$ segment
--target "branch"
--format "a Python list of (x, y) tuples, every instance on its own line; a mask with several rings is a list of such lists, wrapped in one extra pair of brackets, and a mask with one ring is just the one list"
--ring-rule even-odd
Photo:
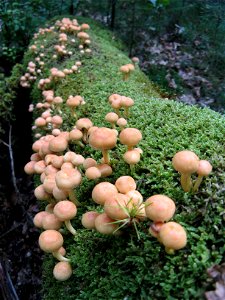
[(20, 192), (17, 186), (15, 173), (14, 160), (12, 146), (12, 127), (10, 124), (9, 131), (9, 139), (8, 144), (2, 140), (0, 138), (0, 142), (4, 144), (4, 145), (8, 147), (9, 154), (10, 158), (11, 172), (13, 186), (17, 197), (18, 197), (19, 201), (21, 200)]

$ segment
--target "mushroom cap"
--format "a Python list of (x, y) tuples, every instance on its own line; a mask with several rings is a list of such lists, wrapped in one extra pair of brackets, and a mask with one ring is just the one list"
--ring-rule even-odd
[(95, 227), (97, 231), (103, 234), (113, 234), (113, 233), (118, 227), (118, 225), (117, 224), (113, 224), (111, 223), (115, 221), (109, 217), (106, 213), (103, 213), (96, 217), (95, 222)]
[(140, 131), (138, 129), (134, 128), (126, 128), (122, 130), (119, 136), (120, 142), (123, 144), (130, 146), (134, 146), (138, 144), (141, 140), (142, 139), (142, 135)]
[(90, 28), (90, 26), (88, 24), (84, 23), (85, 24), (81, 24), (81, 30), (89, 30)]
[(109, 112), (111, 113), (106, 114), (105, 119), (107, 122), (112, 123), (116, 123), (118, 119), (119, 118), (117, 114), (113, 112)]
[(128, 150), (123, 156), (123, 157), (125, 161), (126, 162), (131, 165), (137, 164), (140, 160), (140, 153), (138, 151), (134, 150)]
[(119, 193), (114, 196), (115, 197), (109, 198), (107, 199), (104, 204), (104, 210), (106, 214), (110, 217), (115, 220), (121, 220), (125, 219), (129, 217), (128, 213), (126, 213), (125, 209), (128, 208), (129, 197), (123, 194)]
[(112, 170), (111, 166), (110, 166), (107, 164), (101, 164), (97, 165), (97, 167), (101, 173), (101, 177), (106, 177), (111, 175), (113, 170)]
[(120, 127), (125, 127), (127, 124), (127, 120), (124, 118), (119, 118), (117, 121), (117, 125)]
[(72, 202), (67, 200), (65, 200), (58, 202), (54, 207), (53, 213), (59, 220), (64, 221), (69, 220), (75, 217), (77, 213), (77, 209), (76, 205)]
[(212, 170), (212, 165), (208, 162), (210, 161), (204, 160), (200, 160), (199, 163), (197, 171), (197, 174), (201, 176), (208, 176), (210, 174)]
[(93, 167), (97, 166), (97, 164), (96, 160), (95, 160), (92, 158), (86, 158), (83, 163), (83, 168), (84, 166), (85, 170), (91, 167)]
[(170, 220), (173, 216), (175, 212), (176, 208), (174, 201), (168, 197), (164, 195), (156, 195), (149, 197), (145, 202), (145, 206), (146, 216), (150, 219), (155, 222), (164, 222)]
[(121, 103), (123, 107), (130, 107), (134, 105), (134, 100), (129, 97), (122, 96), (121, 99)]
[(61, 125), (63, 122), (63, 120), (61, 116), (55, 115), (54, 117), (53, 115), (51, 122), (56, 125)]
[(121, 102), (121, 95), (117, 94), (114, 94), (110, 95), (108, 99), (110, 104), (115, 100), (118, 100), (118, 98)]
[(136, 190), (132, 190), (128, 192), (127, 191), (126, 196), (128, 196), (129, 200), (133, 201), (131, 202), (138, 205), (142, 203), (143, 201), (143, 197), (140, 192), (139, 192)]
[(44, 177), (43, 185), (44, 189), (47, 193), (52, 194), (53, 189), (55, 185), (55, 174), (51, 174)]
[(68, 145), (68, 141), (67, 143), (66, 137), (65, 139), (64, 137), (60, 135), (55, 137), (49, 142), (49, 150), (55, 152), (61, 152), (65, 150), (66, 150), (66, 149)]
[(137, 63), (139, 63), (139, 58), (137, 57), (133, 57), (132, 60), (132, 62)]
[(85, 173), (85, 175), (88, 179), (93, 180), (101, 177), (101, 173), (99, 169), (97, 167), (93, 166), (93, 167), (88, 168)]
[(58, 262), (55, 266), (53, 270), (53, 276), (54, 276), (56, 280), (60, 281), (64, 281), (70, 278), (72, 274), (72, 270), (71, 265), (67, 262)]
[(79, 118), (81, 119), (77, 120), (76, 125), (77, 129), (82, 130), (82, 129), (86, 129), (88, 130), (91, 126), (92, 128), (93, 124), (89, 118)]
[(37, 162), (32, 160), (26, 164), (24, 168), (24, 170), (26, 174), (31, 175), (35, 173), (34, 167), (36, 163)]
[(82, 130), (81, 132), (80, 130), (76, 128), (72, 130), (69, 132), (69, 140), (71, 141), (75, 140), (76, 141), (80, 140), (83, 136)]
[(123, 73), (129, 73), (130, 70), (129, 67), (130, 66), (124, 65), (120, 67), (120, 71)]
[(80, 173), (77, 169), (73, 169), (67, 168), (65, 169), (60, 171), (56, 174), (55, 181), (57, 185), (58, 188), (64, 191), (65, 190), (71, 190), (76, 187), (81, 183), (82, 177)]
[(180, 173), (187, 174), (191, 174), (197, 171), (199, 164), (199, 158), (194, 152), (187, 150), (182, 150), (184, 151), (180, 151), (175, 154), (172, 160), (172, 162), (174, 169)]
[(128, 193), (128, 192), (136, 189), (136, 184), (134, 179), (130, 176), (122, 176), (120, 177), (116, 180), (115, 185), (119, 192), (124, 194)]
[(80, 105), (83, 100), (84, 99), (80, 96), (78, 95), (74, 97), (69, 97), (66, 102), (66, 103), (68, 106), (74, 108), (72, 107), (76, 107)]
[(39, 245), (42, 250), (49, 253), (57, 251), (63, 244), (63, 237), (58, 231), (54, 230), (47, 230), (43, 232), (42, 232), (39, 237)]
[(50, 213), (44, 217), (42, 221), (42, 225), (45, 230), (51, 230), (49, 229), (58, 230), (61, 228), (62, 224), (62, 223), (54, 214)]
[(87, 212), (82, 215), (82, 219), (81, 221), (83, 226), (88, 229), (95, 229), (95, 220), (100, 214), (98, 212), (94, 211), (91, 211)]
[(104, 205), (104, 204), (107, 199), (115, 197), (118, 193), (118, 191), (116, 187), (112, 184), (108, 182), (102, 182), (98, 184), (94, 187), (94, 188), (92, 192), (92, 198), (95, 202), (99, 204)]
[(33, 222), (35, 226), (36, 227), (41, 228), (43, 227), (43, 223), (42, 225), (44, 218), (48, 215), (50, 214), (46, 211), (40, 211), (42, 212), (38, 212), (35, 216), (33, 220)]
[(34, 191), (34, 193), (35, 197), (39, 200), (43, 200), (48, 201), (50, 198), (50, 194), (47, 193), (44, 188), (43, 184), (42, 184), (38, 186), (37, 186)]
[(94, 148), (100, 150), (108, 150), (113, 148), (116, 146), (117, 138), (114, 131), (111, 129), (103, 127), (99, 128), (98, 128), (90, 134), (89, 140), (89, 144)]
[(159, 232), (159, 240), (166, 248), (171, 249), (177, 250), (182, 248), (186, 246), (187, 240), (187, 236), (186, 232), (183, 227), (179, 224), (175, 222), (169, 222), (164, 224), (163, 224)]

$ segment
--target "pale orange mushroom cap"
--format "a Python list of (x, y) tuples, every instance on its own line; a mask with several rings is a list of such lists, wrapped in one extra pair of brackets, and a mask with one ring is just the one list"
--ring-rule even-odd
[(77, 169), (73, 169), (67, 168), (66, 169), (59, 171), (56, 175), (55, 180), (58, 188), (64, 190), (71, 190), (76, 187), (81, 183), (82, 177), (80, 173)]
[(156, 195), (149, 197), (145, 202), (145, 206), (146, 216), (151, 220), (155, 222), (164, 222), (170, 220), (173, 216), (175, 212), (176, 208), (174, 201), (168, 197), (164, 195)]
[(103, 213), (96, 217), (95, 222), (95, 227), (97, 231), (103, 234), (113, 234), (113, 233), (118, 227), (118, 225), (117, 224), (113, 224), (111, 223), (115, 221), (109, 217), (106, 213)]
[(78, 120), (77, 119), (76, 125), (77, 129), (81, 130), (84, 129), (88, 130), (89, 128), (93, 126), (93, 125), (92, 121), (88, 118), (82, 118)]
[(100, 214), (98, 212), (92, 211), (88, 211), (90, 212), (87, 212), (82, 215), (82, 219), (81, 221), (83, 226), (88, 229), (94, 229), (95, 227), (95, 220)]
[(85, 173), (85, 175), (88, 179), (93, 180), (97, 179), (101, 177), (101, 173), (99, 169), (97, 167), (93, 166), (93, 167), (88, 168)]
[(57, 203), (54, 207), (53, 213), (59, 220), (64, 221), (69, 220), (75, 217), (77, 213), (77, 209), (76, 205), (72, 202), (67, 200), (65, 200)]
[(49, 150), (55, 152), (61, 152), (67, 149), (68, 145), (68, 143), (66, 139), (67, 138), (65, 138), (60, 135), (55, 137), (49, 142)]
[(126, 213), (125, 208), (126, 210), (129, 201), (129, 197), (123, 194), (119, 193), (114, 196), (116, 197), (109, 198), (105, 201), (104, 206), (104, 210), (106, 214), (110, 217), (115, 220), (121, 220), (125, 219), (129, 217), (128, 213)]
[(54, 276), (56, 280), (61, 281), (65, 281), (71, 277), (72, 273), (72, 269), (70, 263), (66, 262), (58, 262), (55, 266), (53, 270), (53, 276)]
[(124, 194), (128, 193), (128, 192), (136, 189), (136, 184), (134, 179), (130, 176), (123, 176), (119, 177), (116, 181), (115, 185), (119, 192)]
[(89, 139), (89, 143), (91, 146), (92, 147), (99, 150), (108, 150), (113, 148), (116, 146), (117, 138), (114, 131), (111, 129), (103, 127), (99, 128), (98, 128), (93, 132), (91, 133)]
[(187, 242), (187, 236), (186, 232), (183, 227), (179, 224), (175, 222), (169, 222), (164, 224), (163, 224), (159, 232), (159, 241), (168, 249), (178, 250), (186, 246)]
[(172, 160), (172, 163), (175, 170), (182, 174), (191, 174), (197, 171), (199, 164), (199, 158), (194, 152), (187, 150), (182, 150), (184, 151), (180, 151), (175, 154)]
[(63, 237), (58, 231), (54, 230), (47, 230), (43, 232), (42, 232), (39, 237), (39, 245), (42, 250), (46, 252), (51, 253), (57, 251), (63, 244)]
[(104, 205), (105, 201), (109, 198), (111, 198), (116, 197), (114, 196), (118, 194), (118, 191), (116, 187), (112, 184), (108, 182), (102, 182), (98, 184), (94, 187), (94, 188), (92, 192), (92, 198), (95, 202), (99, 204)]
[(112, 124), (115, 124), (117, 122), (118, 118), (119, 118), (117, 114), (113, 112), (109, 112), (111, 113), (106, 114), (105, 119), (106, 121)]
[(123, 155), (123, 159), (124, 157), (125, 162), (131, 165), (137, 164), (140, 160), (140, 153), (138, 151), (134, 150), (129, 150)]
[(126, 128), (122, 130), (119, 136), (120, 142), (123, 144), (127, 145), (128, 147), (132, 147), (136, 145), (140, 142), (142, 138), (142, 134), (141, 133), (138, 129), (134, 128)]
[(69, 140), (71, 141), (75, 140), (73, 141), (77, 141), (80, 140), (83, 136), (82, 130), (81, 132), (80, 130), (76, 128), (72, 130), (69, 132)]
[(212, 165), (206, 160), (200, 160), (199, 163), (197, 171), (197, 174), (201, 176), (206, 176), (210, 174), (212, 170)]

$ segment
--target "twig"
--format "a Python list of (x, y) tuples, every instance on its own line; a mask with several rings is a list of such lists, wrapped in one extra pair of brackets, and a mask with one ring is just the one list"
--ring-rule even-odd
[(14, 160), (12, 146), (12, 127), (10, 124), (9, 133), (9, 139), (8, 144), (2, 140), (0, 138), (0, 142), (4, 144), (7, 148), (8, 147), (10, 159), (11, 170), (12, 180), (13, 186), (17, 197), (20, 202), (21, 199), (20, 192), (17, 186), (15, 173)]

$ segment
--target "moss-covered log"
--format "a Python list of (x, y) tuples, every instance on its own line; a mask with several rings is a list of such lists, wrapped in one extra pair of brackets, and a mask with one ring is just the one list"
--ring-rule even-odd
[[(89, 299), (146, 299), (203, 299), (207, 284), (207, 268), (212, 265), (221, 263), (224, 258), (224, 229), (222, 224), (224, 220), (224, 145), (225, 123), (223, 116), (209, 109), (189, 106), (169, 100), (161, 99), (148, 79), (139, 69), (135, 70), (128, 81), (123, 81), (119, 70), (120, 66), (130, 62), (127, 56), (120, 50), (121, 46), (112, 34), (90, 21), (90, 29), (92, 55), (82, 56), (75, 46), (69, 46), (74, 54), (64, 59), (53, 61), (52, 56), (55, 52), (53, 48), (59, 38), (55, 32), (41, 35), (36, 39), (38, 48), (41, 44), (46, 45), (43, 51), (45, 64), (43, 78), (48, 77), (50, 68), (55, 67), (61, 69), (70, 68), (76, 60), (81, 60), (83, 65), (79, 73), (67, 75), (65, 79), (56, 83), (54, 87), (55, 95), (63, 98), (65, 102), (69, 95), (82, 95), (86, 103), (78, 113), (78, 117), (90, 117), (94, 125), (109, 127), (104, 118), (105, 114), (111, 111), (107, 98), (114, 93), (131, 97), (135, 102), (129, 121), (129, 127), (136, 127), (142, 131), (143, 139), (140, 143), (143, 153), (141, 161), (137, 166), (133, 175), (141, 192), (145, 199), (155, 194), (164, 194), (174, 199), (177, 206), (175, 220), (184, 226), (188, 234), (188, 245), (171, 257), (156, 240), (148, 234), (149, 221), (143, 222), (137, 227), (141, 237), (139, 241), (134, 230), (128, 228), (122, 236), (104, 236), (96, 232), (81, 228), (81, 215), (88, 210), (98, 207), (91, 199), (91, 192), (95, 183), (84, 178), (77, 192), (78, 199), (82, 204), (73, 223), (78, 233), (74, 238), (65, 233), (67, 255), (72, 261), (73, 275), (67, 282), (59, 283), (53, 278), (52, 271), (55, 260), (50, 255), (46, 257), (43, 267), (44, 271), (43, 281), (44, 299)], [(212, 174), (205, 180), (197, 193), (184, 193), (179, 182), (179, 174), (172, 168), (172, 158), (175, 153), (185, 148), (194, 151), (200, 158), (209, 160), (214, 168)], [(126, 148), (120, 144), (112, 153), (112, 165), (114, 172), (106, 181), (114, 182), (120, 175), (130, 175), (130, 169), (122, 158)], [(63, 107), (63, 130), (71, 130), (75, 122), (64, 102)], [(100, 162), (101, 154), (88, 146), (84, 149), (73, 146), (72, 149), (86, 157), (93, 157)], [(35, 104), (43, 99), (35, 81), (31, 89), (32, 100)], [(24, 60), (24, 69), (35, 56), (28, 50)]]

